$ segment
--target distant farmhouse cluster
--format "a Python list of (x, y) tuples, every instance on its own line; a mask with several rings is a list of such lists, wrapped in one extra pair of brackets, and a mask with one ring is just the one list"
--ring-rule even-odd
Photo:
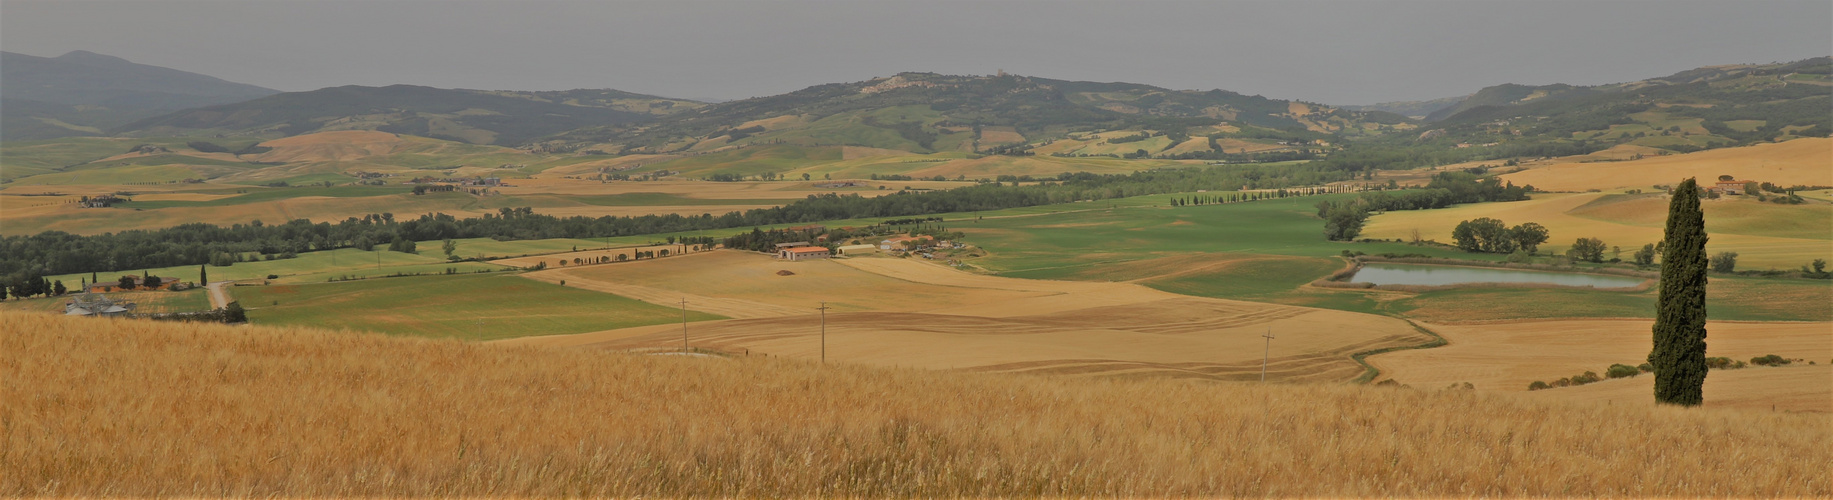
[(94, 293), (86, 293), (74, 297), (72, 301), (66, 304), (66, 316), (90, 316), (109, 317), (130, 314), (135, 310), (136, 305), (132, 303), (118, 302), (105, 296)]

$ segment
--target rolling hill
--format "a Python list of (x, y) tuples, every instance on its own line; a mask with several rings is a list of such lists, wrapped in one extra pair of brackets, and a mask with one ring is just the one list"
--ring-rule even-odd
[[(163, 136), (214, 134), (277, 137), (338, 130), (371, 130), (452, 140), (477, 144), (521, 144), (535, 138), (586, 127), (647, 121), (654, 115), (606, 107), (569, 104), (565, 93), (497, 93), (482, 91), (444, 89), (407, 85), (393, 85), (384, 87), (348, 86), (279, 94), (244, 102), (190, 109), (138, 121), (114, 130), (120, 134)], [(600, 97), (607, 102), (641, 100), (620, 94)], [(651, 98), (653, 103), (677, 102), (661, 98)]]
[(1434, 112), (1426, 118), (1446, 129), (1448, 136), (1472, 142), (1491, 142), (1502, 134), (1554, 139), (1603, 140), (1681, 151), (1764, 142), (1795, 136), (1825, 136), (1833, 132), (1833, 116), (1826, 111), (1833, 105), (1833, 58), (1823, 57), (1781, 64), (1718, 66), (1694, 69), (1659, 78), (1599, 86), (1546, 85), (1532, 86), (1508, 84), (1485, 88), (1456, 105)]
[(133, 63), (120, 58), (84, 51), (76, 51), (50, 58), (0, 51), (0, 65), (6, 68), (0, 75), (0, 106), (7, 110), (0, 122), (0, 135), (8, 141), (103, 135), (105, 130), (138, 119), (185, 108), (236, 102), (275, 94), (279, 91), (168, 68)]
[(985, 152), (999, 148), (1007, 151), (1083, 133), (1126, 130), (1173, 136), (1180, 144), (1192, 135), (1250, 133), (1307, 140), (1409, 122), (1407, 118), (1384, 112), (1359, 112), (1218, 90), (1200, 91), (1173, 90), (1140, 84), (1067, 81), (1013, 75), (965, 76), (904, 72), (893, 76), (857, 82), (820, 85), (779, 95), (713, 104), (636, 127), (607, 126), (583, 129), (559, 135), (558, 141), (614, 144), (626, 151), (657, 152), (701, 151), (731, 146), (779, 143), (878, 147), (919, 153), (951, 151)]

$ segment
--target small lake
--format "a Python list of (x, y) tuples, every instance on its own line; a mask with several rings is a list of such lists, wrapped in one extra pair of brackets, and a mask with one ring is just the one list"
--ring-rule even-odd
[(1357, 283), (1372, 283), (1378, 285), (1412, 285), (1437, 286), (1470, 283), (1520, 283), (1560, 285), (1564, 286), (1608, 288), (1632, 287), (1644, 282), (1643, 278), (1572, 273), (1528, 271), (1505, 269), (1420, 265), (1386, 264), (1368, 264), (1358, 271), (1350, 282)]

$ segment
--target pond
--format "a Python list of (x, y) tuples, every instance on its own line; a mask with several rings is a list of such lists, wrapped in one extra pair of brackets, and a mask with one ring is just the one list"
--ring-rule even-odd
[(1378, 285), (1412, 285), (1437, 286), (1470, 283), (1513, 283), (1546, 284), (1581, 287), (1615, 288), (1636, 286), (1642, 282), (1642, 278), (1573, 273), (1526, 271), (1509, 269), (1391, 264), (1371, 264), (1363, 267), (1353, 276), (1352, 283), (1372, 283)]

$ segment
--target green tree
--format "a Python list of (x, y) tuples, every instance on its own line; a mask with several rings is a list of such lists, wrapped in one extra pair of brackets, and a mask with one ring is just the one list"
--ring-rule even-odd
[(1608, 247), (1602, 240), (1595, 238), (1578, 238), (1566, 254), (1576, 260), (1580, 260), (1592, 262), (1601, 262), (1603, 253)]
[(1538, 245), (1547, 241), (1550, 234), (1549, 230), (1540, 224), (1529, 222), (1515, 226), (1509, 230), (1508, 235), (1518, 249), (1531, 253), (1537, 252)]
[(207, 267), (204, 265), (200, 265), (199, 284), (207, 284), (209, 283), (207, 271)]
[(136, 287), (135, 279), (130, 275), (123, 275), (118, 281), (118, 287), (124, 290), (130, 290)]
[(1694, 179), (1689, 178), (1676, 187), (1670, 203), (1670, 210), (1665, 230), (1656, 318), (1652, 331), (1652, 348), (1648, 358), (1656, 376), (1654, 394), (1657, 403), (1693, 406), (1701, 404), (1703, 386), (1708, 370), (1705, 359), (1707, 310), (1706, 306), (1707, 258), (1705, 247), (1708, 239), (1697, 193), (1698, 187)]
[(62, 295), (67, 294), (68, 290), (61, 280), (56, 280), (53, 285), (52, 291), (54, 295)]
[(1632, 257), (1635, 263), (1640, 266), (1653, 265), (1656, 252), (1656, 245), (1652, 244), (1646, 244), (1639, 250), (1633, 253)]
[(0, 284), (0, 301), (5, 301), (8, 297), (7, 287)]
[(236, 301), (232, 301), (224, 307), (223, 321), (226, 323), (239, 323), (246, 322), (247, 319), (244, 308)]
[(457, 245), (455, 241), (449, 238), (442, 241), (442, 248), (443, 252), (449, 260), (455, 259), (455, 253), (457, 249)]
[(1738, 253), (1734, 252), (1720, 252), (1710, 257), (1710, 267), (1713, 272), (1728, 273), (1734, 273), (1735, 269)]

